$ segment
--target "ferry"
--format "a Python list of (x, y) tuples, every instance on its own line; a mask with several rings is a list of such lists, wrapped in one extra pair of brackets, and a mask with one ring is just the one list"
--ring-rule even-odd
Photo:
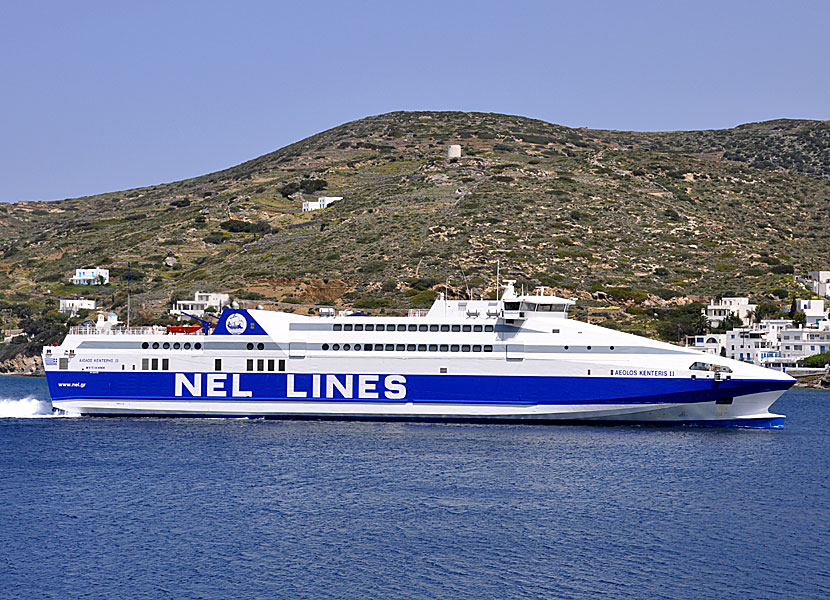
[(621, 423), (781, 428), (786, 417), (769, 412), (771, 405), (796, 381), (784, 373), (571, 319), (567, 315), (576, 301), (545, 294), (545, 290), (517, 294), (513, 281), (508, 280), (498, 300), (450, 300), (440, 295), (429, 310), (412, 310), (408, 317), (372, 316), (324, 309), (318, 317), (267, 310), (225, 308), (212, 330), (94, 327), (72, 329), (61, 344), (43, 348), (43, 361), (54, 410), (98, 416), (214, 417), (574, 423)]

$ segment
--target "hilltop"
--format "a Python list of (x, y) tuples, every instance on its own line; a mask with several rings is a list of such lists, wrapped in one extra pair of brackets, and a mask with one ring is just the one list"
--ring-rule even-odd
[[(51, 295), (86, 293), (123, 312), (126, 262), (132, 262), (134, 305), (148, 314), (197, 289), (233, 292), (237, 297), (305, 303), (333, 303), (374, 308), (428, 305), (439, 283), (454, 292), (493, 293), (496, 260), (500, 260), (503, 273), (528, 286), (542, 284), (584, 299), (584, 304), (682, 305), (695, 297), (743, 292), (761, 299), (782, 300), (795, 290), (791, 273), (826, 267), (830, 242), (830, 122), (782, 120), (748, 124), (726, 130), (643, 133), (569, 128), (519, 116), (456, 112), (394, 112), (347, 123), (232, 168), (180, 182), (53, 202), (23, 202), (0, 206), (0, 276), (4, 307), (24, 303), (47, 310)], [(108, 265), (114, 274), (111, 287), (78, 289), (65, 284), (76, 267)], [(301, 202), (319, 195), (345, 197), (324, 211), (302, 213)], [(651, 328), (634, 309), (611, 327)], [(447, 160), (447, 144), (461, 144), (462, 158)]]

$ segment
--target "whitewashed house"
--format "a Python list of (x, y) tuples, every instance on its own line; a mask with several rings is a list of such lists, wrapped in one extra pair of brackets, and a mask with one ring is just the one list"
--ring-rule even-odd
[(813, 293), (820, 296), (830, 297), (830, 271), (810, 271), (808, 275), (809, 280), (805, 282), (810, 288)]
[(709, 323), (710, 327), (715, 328), (720, 326), (722, 322), (730, 316), (736, 316), (741, 319), (742, 323), (746, 326), (751, 324), (751, 313), (753, 313), (758, 306), (749, 303), (749, 298), (745, 297), (724, 297), (720, 301), (712, 300), (702, 311)]
[(804, 312), (806, 319), (805, 324), (808, 326), (815, 326), (820, 322), (826, 319), (825, 306), (825, 302), (823, 299), (819, 300), (806, 300), (798, 299), (796, 302), (796, 309), (800, 312)]
[(97, 268), (83, 269), (76, 269), (75, 275), (71, 280), (72, 283), (76, 285), (89, 285), (108, 284), (110, 279), (109, 270), (101, 267), (95, 267)]
[(184, 313), (198, 317), (203, 317), (208, 308), (214, 308), (218, 312), (225, 306), (229, 305), (230, 301), (230, 294), (218, 293), (206, 293), (197, 291), (194, 296), (194, 300), (187, 300), (177, 301), (174, 308), (170, 310), (170, 314), (178, 317), (180, 321), (188, 318)]
[(334, 196), (332, 197), (320, 197), (315, 201), (304, 201), (302, 208), (303, 212), (309, 212), (326, 208), (334, 202), (342, 200), (344, 197)]
[(59, 299), (59, 312), (72, 316), (76, 316), (81, 310), (96, 310), (96, 301), (82, 298), (78, 298), (76, 299)]

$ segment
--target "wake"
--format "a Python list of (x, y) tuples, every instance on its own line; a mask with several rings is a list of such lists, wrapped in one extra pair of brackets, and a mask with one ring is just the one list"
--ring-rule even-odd
[(47, 418), (76, 417), (81, 415), (69, 413), (62, 411), (53, 412), (51, 402), (47, 400), (42, 400), (32, 397), (25, 397), (20, 399), (8, 398), (0, 398), (0, 418)]

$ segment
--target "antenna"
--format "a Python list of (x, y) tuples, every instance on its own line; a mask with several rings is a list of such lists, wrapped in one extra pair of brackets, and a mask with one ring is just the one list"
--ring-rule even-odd
[(497, 283), (496, 296), (496, 300), (499, 300), (500, 286), (500, 259), (497, 259)]
[(127, 292), (127, 331), (130, 327), (131, 315), (131, 292), (130, 288), (131, 270), (131, 264), (128, 260), (128, 268), (127, 281), (128, 285)]
[(468, 295), (470, 300), (473, 300), (473, 298), (471, 290), (467, 281), (466, 276), (462, 268), (459, 265), (459, 269), (462, 275)]

